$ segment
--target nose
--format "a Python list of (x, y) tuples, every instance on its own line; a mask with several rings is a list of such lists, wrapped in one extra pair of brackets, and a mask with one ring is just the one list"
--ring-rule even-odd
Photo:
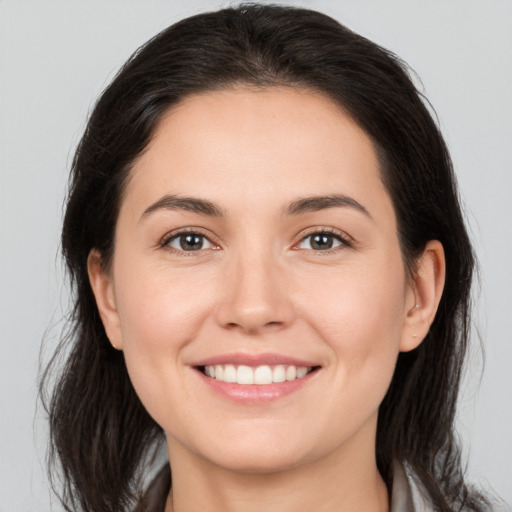
[(287, 284), (286, 273), (272, 255), (254, 254), (249, 256), (236, 258), (227, 268), (222, 296), (216, 308), (216, 320), (224, 328), (241, 331), (247, 334), (259, 334), (284, 328), (292, 322), (295, 316), (295, 312)]

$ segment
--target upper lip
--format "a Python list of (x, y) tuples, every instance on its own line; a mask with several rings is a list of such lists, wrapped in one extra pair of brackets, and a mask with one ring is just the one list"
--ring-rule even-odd
[(259, 354), (237, 353), (231, 353), (214, 356), (203, 359), (196, 362), (191, 365), (196, 367), (205, 366), (232, 364), (237, 366), (240, 365), (255, 367), (266, 365), (270, 366), (283, 365), (302, 367), (312, 367), (319, 366), (317, 363), (280, 354), (268, 353)]

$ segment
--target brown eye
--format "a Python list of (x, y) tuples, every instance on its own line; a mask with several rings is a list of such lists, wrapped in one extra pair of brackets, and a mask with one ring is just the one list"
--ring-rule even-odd
[(197, 251), (204, 249), (208, 249), (213, 248), (213, 244), (203, 235), (196, 233), (182, 233), (171, 238), (166, 244), (171, 247), (180, 251), (188, 252)]
[(316, 251), (323, 251), (339, 247), (346, 244), (341, 237), (335, 235), (331, 233), (319, 232), (306, 236), (300, 243), (298, 247), (301, 249), (308, 249)]

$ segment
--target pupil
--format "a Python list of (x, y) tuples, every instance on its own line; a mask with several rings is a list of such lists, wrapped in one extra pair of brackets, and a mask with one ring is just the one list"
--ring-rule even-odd
[(183, 250), (188, 251), (201, 249), (203, 244), (202, 236), (193, 234), (189, 234), (180, 236), (180, 244)]
[(320, 250), (332, 248), (333, 243), (333, 239), (330, 235), (322, 234), (318, 234), (314, 236), (311, 244), (313, 249), (318, 250)]

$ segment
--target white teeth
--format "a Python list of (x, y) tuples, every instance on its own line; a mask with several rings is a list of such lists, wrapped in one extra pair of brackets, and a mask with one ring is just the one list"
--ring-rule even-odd
[(239, 366), (237, 370), (237, 375), (236, 382), (239, 384), (253, 384), (254, 382), (254, 372), (251, 367), (245, 366)]
[(297, 372), (296, 377), (298, 379), (302, 378), (308, 373), (308, 369), (303, 367), (299, 367), (301, 368), (297, 368)]
[[(237, 371), (235, 366), (233, 365), (227, 365), (224, 367), (223, 378), (224, 382), (233, 383), (237, 382)], [(213, 378), (216, 375), (212, 375)]]
[(266, 365), (255, 367), (251, 367), (243, 365), (238, 366), (230, 364), (225, 365), (208, 365), (204, 367), (204, 372), (207, 376), (223, 382), (234, 383), (245, 385), (267, 385), (273, 383), (280, 383), (297, 379), (303, 378), (311, 371), (312, 367), (302, 367), (279, 365), (273, 367)]
[(290, 381), (295, 379), (297, 376), (297, 370), (295, 366), (289, 366), (286, 371), (286, 380)]
[(268, 366), (260, 366), (255, 369), (254, 374), (254, 383), (260, 385), (271, 384), (273, 380), (272, 377), (272, 369)]
[(280, 383), (285, 381), (286, 379), (286, 370), (284, 366), (283, 365), (279, 365), (273, 368), (272, 377), (273, 382)]

